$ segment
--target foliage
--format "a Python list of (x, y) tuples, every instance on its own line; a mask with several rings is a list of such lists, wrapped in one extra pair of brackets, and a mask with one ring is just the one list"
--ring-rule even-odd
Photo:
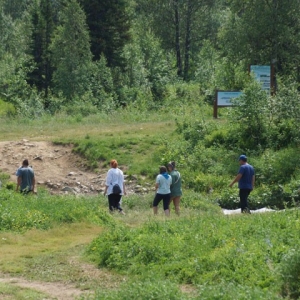
[(250, 294), (255, 299), (256, 294), (262, 299), (264, 293), (275, 296), (279, 291), (277, 287), (281, 276), (277, 267), (282, 265), (284, 254), (289, 249), (296, 249), (300, 244), (295, 233), (299, 230), (298, 211), (294, 210), (272, 214), (245, 216), (230, 218), (208, 213), (200, 217), (181, 218), (177, 220), (151, 220), (139, 228), (113, 227), (93, 241), (89, 248), (88, 252), (98, 264), (128, 274), (150, 274), (154, 272), (160, 277), (162, 276), (177, 283), (191, 283), (199, 287), (199, 291), (205, 291), (203, 295), (212, 295), (213, 291), (209, 287), (214, 287), (221, 292), (225, 285), (230, 283), (237, 286), (237, 291), (241, 292), (239, 286), (246, 285), (248, 290), (241, 295)]
[[(285, 185), (276, 184), (268, 185), (263, 185), (259, 187), (254, 189), (251, 193), (248, 200), (249, 208), (253, 210), (258, 209), (265, 207), (269, 207), (275, 209), (282, 209), (294, 207), (298, 207), (300, 200), (300, 182), (298, 179), (297, 181), (293, 181)], [(240, 207), (239, 202), (238, 191), (227, 188), (224, 188), (223, 190), (216, 193), (211, 196), (216, 197), (216, 201), (222, 208), (231, 209), (236, 209)]]
[[(299, 144), (300, 137), (297, 129), (297, 125), (299, 121), (300, 115), (300, 98), (298, 88), (298, 84), (294, 81), (288, 80), (281, 83), (280, 88), (276, 94), (273, 100), (270, 104), (269, 111), (271, 112), (272, 120), (272, 127), (269, 132), (270, 132), (269, 143), (270, 147), (277, 149), (281, 149), (281, 148)], [(280, 80), (277, 81), (281, 82)]]
[(299, 282), (300, 276), (299, 278), (300, 270), (300, 254), (298, 249), (290, 249), (290, 251), (284, 255), (282, 264), (281, 264), (280, 268), (280, 272), (282, 280), (282, 295), (287, 296), (291, 299), (299, 299), (300, 295), (300, 287)]
[(153, 275), (142, 279), (136, 280), (132, 280), (129, 282), (123, 283), (121, 287), (118, 291), (102, 291), (100, 290), (95, 293), (97, 294), (90, 299), (98, 300), (111, 300), (118, 299), (122, 300), (133, 299), (153, 299), (162, 300), (166, 299), (173, 300), (182, 300), (189, 299), (187, 295), (180, 291), (177, 285), (167, 280), (159, 280), (158, 282), (157, 274), (153, 274)]
[(4, 101), (0, 99), (0, 115), (13, 116), (15, 113), (15, 108), (12, 104), (5, 102)]
[(57, 94), (61, 93), (69, 103), (73, 97), (83, 95), (89, 82), (90, 76), (90, 66), (92, 58), (92, 55), (89, 49), (89, 36), (84, 13), (76, 0), (71, 0), (65, 7), (60, 16), (62, 25), (58, 26), (51, 44), (50, 49), (52, 53), (53, 65), (55, 68), (53, 75), (53, 83)]
[[(294, 39), (298, 39), (299, 31), (298, 29), (300, 25), (295, 13), (299, 8), (299, 3), (297, 0), (287, 1), (274, 1), (272, 2), (256, 0), (252, 1), (245, 1), (235, 0), (230, 2), (228, 6), (224, 11), (225, 17), (219, 32), (219, 40), (222, 54), (237, 62), (244, 59), (246, 56), (248, 64), (269, 64), (273, 62), (277, 71), (284, 73), (289, 72), (295, 73), (288, 66), (298, 60), (299, 52), (299, 44), (290, 41)], [(288, 44), (292, 45), (287, 52), (284, 45)], [(292, 51), (296, 56), (290, 57)], [(285, 17), (290, 14), (289, 18)]]
[(115, 1), (103, 0), (99, 1), (93, 0), (80, 0), (87, 18), (87, 22), (91, 38), (91, 51), (95, 60), (99, 60), (102, 55), (106, 57), (109, 67), (122, 66), (121, 54), (124, 46), (130, 39), (129, 29), (130, 27), (130, 18), (128, 10), (128, 0), (122, 0)]
[(284, 148), (280, 150), (276, 151), (265, 151), (260, 157), (257, 161), (257, 165), (256, 168), (259, 175), (258, 180), (263, 183), (268, 184), (280, 183), (281, 184), (289, 182), (293, 178), (297, 177), (299, 171), (298, 162), (298, 147), (290, 147), (288, 148)]
[(92, 67), (92, 71), (91, 78), (89, 85), (90, 95), (88, 100), (93, 103), (94, 106), (103, 111), (110, 111), (114, 108), (117, 98), (117, 96), (115, 92), (112, 73), (110, 68), (107, 67), (107, 62), (106, 57), (102, 56), (99, 61), (94, 62), (91, 67)]
[(32, 41), (28, 52), (32, 55), (35, 66), (36, 66), (34, 70), (28, 74), (28, 82), (36, 87), (39, 91), (44, 93), (46, 99), (45, 101), (45, 106), (46, 110), (49, 106), (48, 95), (52, 78), (53, 70), (53, 66), (51, 60), (50, 44), (52, 35), (53, 35), (55, 18), (54, 11), (54, 5), (52, 1), (46, 0), (42, 0), (39, 2), (33, 3), (30, 8), (31, 23), (32, 31)]
[(261, 90), (260, 84), (253, 80), (243, 91), (242, 95), (236, 99), (235, 103), (237, 107), (232, 109), (231, 122), (236, 126), (233, 133), (237, 138), (237, 147), (243, 151), (247, 151), (248, 149), (255, 150), (267, 148), (267, 127), (269, 123), (267, 105), (268, 101), (268, 97), (265, 91)]
[(204, 40), (209, 39), (213, 39), (217, 33), (218, 25), (215, 18), (214, 9), (218, 5), (213, 1), (201, 0), (177, 1), (167, 1), (163, 0), (157, 1), (137, 1), (138, 16), (145, 23), (141, 30), (147, 31), (149, 27), (162, 42), (163, 49), (175, 54), (177, 74), (186, 80), (193, 78), (194, 62), (198, 52), (201, 47)]
[(22, 195), (10, 190), (1, 188), (0, 191), (1, 196), (0, 211), (0, 230), (5, 231), (13, 231), (22, 232), (32, 228), (41, 229), (49, 229), (57, 224), (66, 223), (72, 223), (84, 221), (88, 221), (98, 224), (106, 224), (113, 223), (113, 221), (109, 215), (99, 207), (97, 199), (90, 199), (70, 197), (62, 197), (62, 196), (54, 198), (46, 192), (39, 192), (38, 196), (30, 195)]

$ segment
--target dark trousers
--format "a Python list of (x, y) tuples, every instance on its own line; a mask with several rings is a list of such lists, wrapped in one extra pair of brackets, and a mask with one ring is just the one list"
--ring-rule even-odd
[(20, 190), (20, 193), (24, 195), (28, 194), (33, 192), (33, 190), (23, 189), (24, 190)]
[(239, 193), (241, 209), (241, 212), (246, 212), (244, 211), (248, 212), (249, 211), (248, 206), (248, 197), (251, 191), (251, 189), (240, 189)]
[(169, 208), (169, 206), (171, 194), (170, 193), (168, 194), (161, 194), (157, 193), (155, 196), (153, 203), (153, 207), (157, 207), (159, 203), (160, 203), (162, 199), (163, 201), (163, 206), (164, 210), (170, 209)]
[(122, 211), (122, 209), (120, 203), (120, 202), (122, 195), (116, 194), (109, 194), (108, 197), (109, 209), (111, 212), (115, 210)]

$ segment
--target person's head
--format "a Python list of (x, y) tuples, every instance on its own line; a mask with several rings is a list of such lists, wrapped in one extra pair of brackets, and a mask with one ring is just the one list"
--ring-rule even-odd
[(110, 166), (113, 168), (117, 168), (118, 166), (118, 164), (117, 160), (114, 159), (110, 161)]
[(29, 166), (29, 162), (28, 159), (25, 159), (24, 161), (23, 159), (22, 166), (27, 167)]
[(160, 174), (166, 173), (167, 172), (167, 168), (164, 166), (160, 166), (159, 168)]
[(175, 161), (170, 161), (167, 166), (169, 171), (171, 171), (175, 169)]
[(240, 155), (239, 160), (239, 162), (241, 165), (247, 163), (247, 156), (243, 154), (244, 155)]

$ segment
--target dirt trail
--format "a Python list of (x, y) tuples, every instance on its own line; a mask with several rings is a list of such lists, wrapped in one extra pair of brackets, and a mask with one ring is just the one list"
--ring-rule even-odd
[(4, 172), (10, 174), (11, 180), (16, 183), (15, 172), (26, 157), (34, 170), (37, 183), (37, 187), (44, 186), (50, 190), (54, 194), (60, 193), (89, 194), (96, 194), (104, 190), (105, 170), (100, 175), (86, 170), (83, 159), (78, 155), (72, 152), (72, 146), (55, 145), (49, 142), (35, 142), (24, 140), (15, 142), (0, 142), (0, 169)]
[[(78, 155), (72, 152), (72, 146), (55, 145), (49, 142), (37, 142), (24, 139), (20, 141), (14, 141), (0, 142), (0, 169), (5, 173), (9, 174), (12, 182), (16, 182), (16, 171), (20, 166), (26, 157), (34, 170), (37, 183), (37, 191), (43, 186), (48, 189), (53, 194), (63, 194), (67, 193), (88, 195), (97, 194), (104, 190), (104, 186), (107, 169), (98, 174), (92, 172), (86, 169), (83, 159)], [(49, 295), (49, 298), (42, 298), (45, 299), (72, 300), (78, 298), (81, 294), (87, 293), (73, 286), (61, 283), (50, 283), (31, 281), (21, 278), (9, 277), (4, 274), (0, 274), (0, 283), (7, 283), (21, 287), (37, 290)], [(84, 268), (83, 272), (93, 273), (93, 275), (104, 276), (103, 274), (99, 275), (100, 270), (91, 266), (88, 268)]]
[(22, 278), (17, 278), (11, 277), (9, 278), (0, 278), (0, 283), (5, 283), (18, 286), (19, 287), (32, 289), (49, 295), (48, 298), (43, 297), (43, 300), (47, 299), (68, 300), (73, 300), (80, 297), (84, 292), (72, 286), (59, 283), (51, 283), (39, 282), (29, 281)]

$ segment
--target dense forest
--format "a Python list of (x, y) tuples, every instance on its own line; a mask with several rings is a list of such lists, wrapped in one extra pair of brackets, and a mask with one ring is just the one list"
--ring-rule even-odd
[(183, 83), (196, 85), (207, 101), (211, 102), (216, 89), (244, 89), (247, 84), (247, 72), (249, 64), (266, 65), (274, 65), (277, 82), (291, 90), (290, 85), (297, 89), (300, 78), (300, 17), (300, 2), (296, 0), (184, 0), (113, 0), (0, 0), (0, 99), (13, 106), (11, 113), (34, 117), (46, 113), (54, 114), (58, 111), (67, 110), (72, 113), (76, 109), (86, 114), (112, 110), (116, 107), (141, 102), (149, 108), (157, 107), (162, 104), (170, 92), (170, 88)]

